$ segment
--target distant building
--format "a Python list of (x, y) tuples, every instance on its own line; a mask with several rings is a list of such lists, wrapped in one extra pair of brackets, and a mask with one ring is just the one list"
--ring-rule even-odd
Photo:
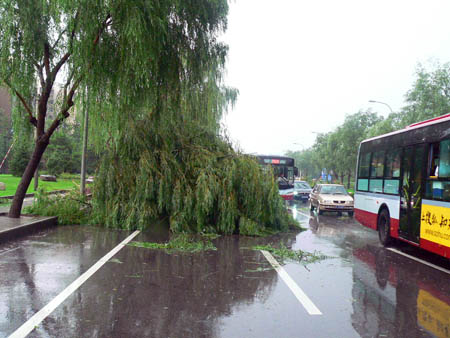
[[(7, 152), (12, 141), (11, 128), (11, 98), (8, 92), (5, 88), (0, 87), (0, 164), (3, 160), (3, 159)], [(0, 173), (6, 173), (8, 170), (8, 163), (6, 160), (5, 162), (0, 170)]]
[[(5, 116), (7, 116), (9, 119), (11, 116), (11, 100), (10, 96), (8, 92), (5, 88), (0, 87), (0, 115)], [(2, 127), (0, 124), (0, 128)]]

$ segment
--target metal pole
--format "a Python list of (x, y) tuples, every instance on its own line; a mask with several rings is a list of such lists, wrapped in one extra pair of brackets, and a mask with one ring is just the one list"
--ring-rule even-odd
[[(39, 164), (40, 164), (39, 162), (34, 173), (34, 191), (36, 191), (38, 190), (39, 180)], [(36, 116), (40, 115), (39, 114), (39, 85), (37, 85), (36, 90)], [(37, 144), (38, 136), (38, 132), (37, 127), (36, 125), (35, 132), (35, 141)]]
[(10, 145), (10, 146), (0, 165), (0, 171), (3, 166), (12, 148), (13, 148), (14, 142)]
[(377, 103), (385, 105), (390, 109), (391, 113), (394, 113), (392, 109), (389, 104), (386, 104), (388, 103), (373, 100), (369, 100), (370, 103)]
[(86, 159), (88, 135), (88, 112), (85, 107), (84, 110), (84, 125), (83, 142), (82, 155), (81, 170), (81, 174), (80, 191), (82, 195), (84, 195), (86, 190), (85, 188), (86, 176)]

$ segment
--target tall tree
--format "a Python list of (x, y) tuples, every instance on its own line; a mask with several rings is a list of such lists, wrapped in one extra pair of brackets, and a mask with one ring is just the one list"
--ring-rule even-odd
[[(93, 114), (93, 126), (98, 129), (96, 134), (107, 137), (111, 130), (119, 130), (125, 126), (130, 114), (137, 114), (144, 105), (156, 115), (161, 113), (163, 104), (170, 107), (171, 103), (163, 100), (168, 91), (181, 91), (197, 86), (203, 79), (205, 66), (225, 57), (226, 47), (215, 40), (217, 33), (226, 27), (226, 18), (228, 7), (226, 0), (205, 0), (187, 1), (171, 0), (158, 2), (147, 0), (101, 0), (53, 1), (31, 0), (0, 0), (0, 79), (23, 106), (24, 119), (36, 129), (37, 137), (32, 155), (18, 187), (9, 212), (9, 217), (19, 217), (24, 197), (36, 169), (55, 131), (72, 112), (76, 97), (83, 100)], [(63, 93), (54, 118), (49, 120), (48, 109), (50, 96), (56, 82), (62, 83)], [(35, 99), (37, 107), (33, 106)]]
[(310, 148), (299, 151), (287, 151), (286, 155), (295, 158), (295, 165), (298, 167), (300, 176), (306, 178), (312, 178), (320, 173), (320, 169), (314, 161), (314, 151)]
[(427, 70), (423, 65), (419, 64), (416, 71), (416, 78), (411, 89), (405, 95), (406, 106), (403, 107), (401, 113), (400, 127), (404, 127), (410, 124), (445, 114), (450, 113), (450, 63), (441, 64), (437, 63), (432, 66), (433, 70)]
[(351, 177), (354, 177), (354, 172), (356, 168), (357, 154), (357, 150), (361, 141), (367, 138), (368, 132), (374, 126), (381, 122), (383, 118), (369, 111), (360, 111), (358, 113), (346, 116), (343, 124), (337, 128), (336, 133), (335, 131), (338, 140), (339, 148), (340, 148), (335, 159), (340, 171), (342, 184), (343, 182), (343, 176), (347, 174), (347, 185), (349, 188)]

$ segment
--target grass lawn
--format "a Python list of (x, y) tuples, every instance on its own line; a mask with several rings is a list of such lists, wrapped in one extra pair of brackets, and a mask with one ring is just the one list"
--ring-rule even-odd
[[(80, 183), (80, 179), (66, 179), (58, 178), (56, 182), (45, 182), (39, 179), (39, 187), (44, 187), (47, 191), (62, 190), (66, 190), (71, 189), (75, 187)], [(3, 196), (14, 195), (18, 185), (20, 181), (20, 177), (15, 177), (11, 175), (0, 175), (0, 182), (5, 183), (6, 187), (6, 191), (0, 191), (0, 197)], [(26, 193), (34, 193), (34, 180), (32, 180), (30, 185)]]

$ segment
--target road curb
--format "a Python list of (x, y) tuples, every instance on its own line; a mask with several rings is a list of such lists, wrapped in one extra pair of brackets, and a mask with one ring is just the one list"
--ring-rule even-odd
[[(0, 213), (0, 244), (5, 242), (19, 238), (51, 227), (57, 226), (58, 222), (58, 218), (56, 216), (50, 217), (43, 217), (37, 216), (30, 220), (29, 222), (23, 221), (23, 219), (31, 215), (25, 215), (18, 219), (11, 219), (7, 217), (7, 213)], [(13, 224), (8, 227), (8, 223), (12, 223), (17, 221), (17, 225)], [(39, 219), (35, 218), (39, 217)]]

